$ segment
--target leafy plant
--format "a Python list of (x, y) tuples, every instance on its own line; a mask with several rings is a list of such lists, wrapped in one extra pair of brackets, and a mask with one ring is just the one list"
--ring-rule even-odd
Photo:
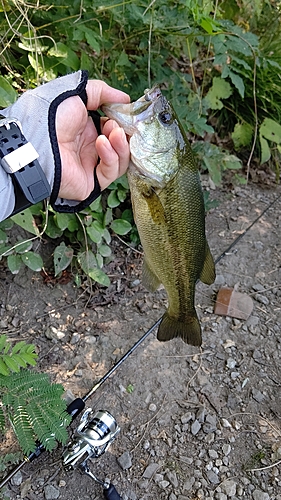
[(55, 446), (57, 441), (65, 443), (67, 439), (67, 432), (65, 427), (70, 423), (71, 417), (66, 412), (66, 404), (62, 397), (64, 389), (60, 384), (51, 384), (47, 374), (35, 373), (26, 367), (30, 365), (35, 366), (37, 357), (34, 345), (22, 341), (12, 346), (5, 335), (0, 335), (0, 430), (4, 432), (9, 421), (23, 451), (27, 455), (34, 451), (38, 441), (48, 450), (52, 450)]

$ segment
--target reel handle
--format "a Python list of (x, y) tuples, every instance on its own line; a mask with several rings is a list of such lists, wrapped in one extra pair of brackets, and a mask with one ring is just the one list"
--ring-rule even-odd
[(109, 488), (105, 489), (104, 490), (104, 496), (106, 500), (122, 500), (122, 497), (119, 495), (114, 486), (110, 483)]

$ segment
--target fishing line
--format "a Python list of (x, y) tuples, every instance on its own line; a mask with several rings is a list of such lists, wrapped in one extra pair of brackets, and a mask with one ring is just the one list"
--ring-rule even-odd
[[(85, 407), (85, 403), (103, 384), (127, 359), (142, 343), (150, 334), (155, 329), (159, 326), (162, 319), (162, 316), (143, 335), (120, 359), (82, 398), (77, 398), (67, 407), (67, 411), (72, 417), (72, 421), (78, 416)], [(244, 231), (244, 232), (237, 237), (215, 260), (216, 265), (225, 255), (229, 253), (232, 249), (265, 214), (281, 197), (281, 192)], [(31, 462), (40, 456), (45, 450), (42, 444), (38, 444), (36, 450), (27, 457), (4, 478), (0, 484), (0, 489), (4, 487), (7, 483), (27, 462)], [(105, 497), (115, 499), (121, 498), (111, 484), (108, 484), (107, 489), (105, 493)], [(88, 469), (83, 461), (84, 472), (95, 480), (96, 480), (104, 485), (107, 484), (99, 481)], [(90, 424), (94, 421), (91, 420), (86, 423)]]

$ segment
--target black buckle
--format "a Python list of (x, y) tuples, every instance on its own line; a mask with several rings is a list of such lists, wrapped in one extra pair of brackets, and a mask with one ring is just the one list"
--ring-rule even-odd
[(22, 132), (20, 123), (16, 119), (4, 117), (0, 122), (0, 163), (7, 173), (11, 175), (15, 190), (15, 207), (11, 216), (50, 196), (51, 192), (51, 188), (43, 171), (37, 159), (38, 155), (36, 151), (31, 144), (27, 141)]

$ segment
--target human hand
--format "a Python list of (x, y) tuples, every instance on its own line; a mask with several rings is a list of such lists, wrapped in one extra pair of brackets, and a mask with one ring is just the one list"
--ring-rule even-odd
[(99, 157), (100, 161), (96, 171), (101, 190), (103, 190), (115, 180), (126, 172), (129, 162), (130, 153), (129, 146), (124, 130), (118, 126), (115, 121), (101, 118), (102, 135), (98, 136), (96, 128), (92, 120), (88, 115), (87, 110), (96, 110), (106, 102), (113, 102), (128, 103), (130, 99), (128, 95), (109, 86), (105, 82), (98, 80), (89, 80), (86, 87), (88, 99), (86, 108), (80, 97), (76, 96), (69, 97), (58, 105), (56, 117), (56, 130), (62, 165), (61, 181), (59, 193), (59, 197), (69, 199), (81, 201), (87, 198), (94, 189), (94, 179), (93, 172)]

